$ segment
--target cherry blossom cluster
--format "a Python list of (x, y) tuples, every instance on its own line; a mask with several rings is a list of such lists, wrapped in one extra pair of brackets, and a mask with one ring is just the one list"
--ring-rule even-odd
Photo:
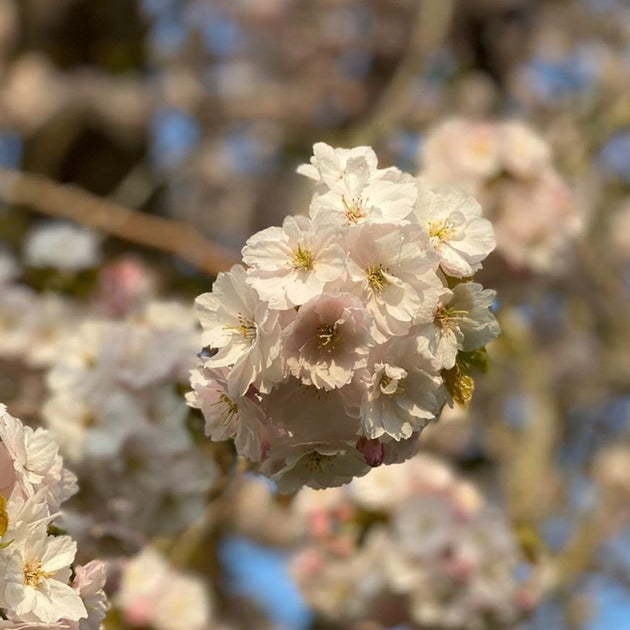
[(551, 149), (547, 142), (526, 125), (518, 121), (490, 122), (456, 118), (444, 121), (430, 131), (423, 146), (421, 176), (434, 185), (456, 184), (480, 200), (484, 209), (484, 215), (493, 221), (497, 239), (497, 250), (506, 261), (516, 268), (523, 268), (538, 272), (554, 273), (560, 271), (568, 259), (566, 255), (584, 227), (582, 213), (575, 195), (553, 167)]
[(33, 367), (39, 368), (48, 366), (55, 356), (57, 343), (72, 330), (76, 323), (77, 313), (71, 301), (56, 293), (46, 293), (40, 294), (16, 281), (21, 269), (12, 257), (0, 249), (0, 289), (2, 296), (0, 303), (0, 357), (11, 360), (17, 360)]
[(501, 514), (487, 505), (475, 486), (459, 478), (439, 460), (423, 455), (390, 467), (382, 467), (342, 488), (319, 492), (303, 489), (293, 503), (294, 516), (302, 529), (302, 545), (291, 564), (291, 572), (307, 602), (320, 614), (350, 627), (361, 621), (371, 621), (374, 628), (406, 627), (458, 630), (480, 630), (490, 627), (510, 627), (540, 602), (546, 579), (523, 558), (509, 524)]
[(0, 404), (0, 610), (2, 617), (0, 628), (8, 629), (37, 628), (44, 630), (99, 630), (107, 608), (107, 602), (103, 589), (105, 581), (105, 565), (99, 561), (92, 561), (82, 567), (73, 566), (77, 548), (76, 543), (69, 535), (51, 535), (50, 530), (59, 514), (60, 505), (77, 491), (76, 477), (65, 468), (57, 446), (49, 432), (41, 428), (34, 430), (10, 415), (5, 406)]
[[(37, 291), (19, 281), (24, 269), (12, 255), (0, 248), (0, 289), (2, 293), (0, 304), (0, 358), (19, 362), (31, 368), (49, 368), (59, 355), (59, 346), (67, 338), (72, 336), (82, 321), (88, 318), (122, 318), (140, 311), (155, 295), (155, 284), (152, 277), (144, 265), (137, 259), (129, 257), (113, 261), (100, 268), (95, 288), (86, 303), (54, 291)], [(57, 250), (48, 252), (47, 272), (61, 271), (71, 255), (68, 250), (84, 251), (84, 243), (64, 243), (65, 257), (59, 260), (53, 257)], [(80, 231), (75, 238), (82, 239), (83, 235)], [(63, 271), (69, 274), (71, 270), (67, 268)]]
[(454, 188), (434, 188), (395, 168), (379, 169), (372, 148), (336, 149), (319, 142), (310, 163), (297, 169), (314, 181), (315, 189), (308, 216), (288, 216), (281, 227), (270, 227), (250, 237), (242, 251), (244, 264), (219, 275), (211, 292), (197, 297), (196, 307), (203, 330), (202, 344), (209, 348), (192, 374), (189, 404), (203, 410), (207, 433), (214, 441), (234, 438), (238, 453), (260, 466), (261, 471), (276, 481), (281, 492), (289, 492), (306, 485), (316, 488), (340, 485), (382, 463), (400, 462), (413, 454), (418, 436), (426, 424), (436, 419), (446, 401), (468, 399), (472, 384), (466, 370), (470, 357), (498, 335), (498, 325), (490, 310), (495, 293), (470, 280), (495, 245), (491, 223), (482, 217), (480, 205), (469, 195)]
[(119, 610), (123, 619), (128, 627), (150, 628), (157, 630), (220, 630), (212, 622), (214, 616), (210, 590), (202, 580), (173, 568), (163, 556), (151, 547), (146, 547), (138, 554), (125, 562), (121, 572), (119, 588), (113, 601), (114, 607)]
[(200, 336), (192, 309), (175, 302), (151, 301), (143, 308), (120, 320), (87, 318), (58, 347), (57, 357), (47, 375), (49, 395), (42, 408), (44, 420), (81, 479), (81, 492), (68, 511), (66, 527), (78, 537), (126, 536), (125, 532), (162, 533), (175, 531), (202, 514), (209, 491), (217, 479), (218, 469), (204, 449), (195, 445), (193, 435), (187, 426), (189, 412), (177, 385), (186, 382), (194, 361), (194, 353), (200, 342)]

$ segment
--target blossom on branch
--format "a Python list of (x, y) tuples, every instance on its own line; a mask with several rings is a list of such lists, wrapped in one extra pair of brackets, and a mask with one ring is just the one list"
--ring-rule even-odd
[(341, 485), (379, 465), (407, 459), (414, 454), (419, 434), (428, 423), (437, 419), (447, 400), (463, 401), (473, 387), (466, 365), (457, 361), (460, 353), (480, 350), (499, 334), (498, 325), (489, 310), (495, 294), (470, 281), (494, 246), (493, 226), (481, 216), (481, 207), (469, 194), (453, 189), (437, 189), (395, 168), (379, 169), (371, 148), (336, 149), (318, 142), (311, 163), (297, 170), (317, 182), (309, 216), (286, 217), (282, 227), (270, 227), (250, 237), (242, 251), (246, 268), (238, 265), (218, 276), (212, 291), (197, 298), (197, 310), (204, 332), (201, 364), (193, 370), (188, 405), (201, 409), (206, 421), (206, 434), (213, 440), (235, 439), (236, 450), (277, 482), (280, 492), (292, 492), (306, 485), (317, 489)]

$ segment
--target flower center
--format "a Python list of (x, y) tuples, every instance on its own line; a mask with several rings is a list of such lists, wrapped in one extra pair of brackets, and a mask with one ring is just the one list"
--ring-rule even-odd
[(306, 458), (305, 466), (310, 472), (317, 471), (321, 471), (323, 466), (331, 462), (334, 458), (333, 456), (323, 455), (316, 451), (312, 451)]
[(239, 333), (246, 339), (252, 339), (256, 337), (256, 327), (255, 323), (251, 320), (245, 317), (240, 313), (238, 314), (239, 326), (224, 326), (225, 329), (237, 331)]
[(321, 350), (325, 350), (328, 352), (332, 352), (335, 348), (340, 338), (340, 333), (337, 324), (322, 325), (317, 328), (317, 338), (318, 348)]
[(392, 383), (394, 379), (384, 374), (381, 378), (379, 385), (382, 393), (389, 396), (393, 396), (400, 393), (404, 393), (405, 389), (401, 382), (397, 382), (396, 390), (389, 392), (383, 391)]
[(293, 250), (292, 267), (294, 270), (313, 271), (314, 257), (312, 251), (308, 250), (302, 248), (301, 244), (298, 244), (297, 249)]
[(24, 569), (24, 583), (26, 586), (30, 586), (37, 589), (42, 580), (51, 577), (53, 574), (42, 570), (42, 563), (40, 560), (36, 559), (25, 564)]
[(224, 403), (225, 407), (221, 415), (223, 416), (223, 424), (225, 425), (229, 424), (232, 420), (238, 413), (239, 408), (237, 404), (231, 400), (231, 398), (226, 394), (224, 393), (219, 396), (220, 401), (218, 402)]
[(354, 197), (349, 203), (346, 199), (344, 194), (341, 197), (345, 215), (349, 223), (357, 224), (361, 219), (365, 218), (366, 214), (364, 207), (364, 202), (361, 196)]
[(439, 307), (435, 316), (434, 322), (437, 327), (441, 329), (449, 329), (458, 324), (460, 317), (466, 315), (468, 311), (444, 307)]
[(451, 239), (454, 235), (454, 224), (448, 219), (444, 219), (440, 220), (430, 220), (428, 226), (429, 235), (434, 243), (441, 243)]
[(385, 276), (383, 267), (380, 265), (373, 265), (367, 269), (367, 278), (369, 286), (375, 291), (380, 292), (390, 283)]

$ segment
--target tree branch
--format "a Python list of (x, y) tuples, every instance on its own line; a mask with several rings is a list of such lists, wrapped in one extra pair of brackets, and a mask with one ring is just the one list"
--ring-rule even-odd
[(197, 229), (174, 220), (142, 213), (93, 195), (75, 186), (59, 184), (41, 176), (0, 168), (0, 200), (13, 205), (22, 205), (42, 214), (69, 219), (86, 226), (95, 228), (115, 237), (172, 254), (212, 276), (216, 276), (219, 271), (227, 270), (240, 259), (237, 251), (209, 242)]

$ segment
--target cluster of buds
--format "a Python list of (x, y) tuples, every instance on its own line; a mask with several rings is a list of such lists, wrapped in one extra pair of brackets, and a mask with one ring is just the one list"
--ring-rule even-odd
[(491, 223), (482, 217), (480, 205), (469, 195), (453, 188), (435, 189), (396, 168), (379, 169), (372, 148), (336, 149), (319, 142), (310, 163), (297, 169), (316, 183), (308, 216), (288, 216), (281, 227), (270, 227), (250, 237), (242, 251), (245, 267), (238, 265), (218, 276), (212, 291), (196, 298), (206, 351), (193, 374), (189, 405), (203, 410), (207, 433), (214, 441), (234, 438), (238, 454), (259, 465), (262, 472), (276, 481), (280, 492), (291, 492), (305, 485), (315, 488), (338, 486), (378, 465), (405, 460), (413, 454), (422, 429), (437, 417), (447, 402), (468, 400), (472, 390), (470, 367), (483, 360), (483, 347), (498, 335), (498, 325), (490, 310), (495, 294), (471, 280), (495, 245)]
[[(57, 446), (46, 430), (27, 427), (7, 412), (5, 405), (0, 405), (0, 575), (0, 613), (2, 617), (0, 628), (12, 629), (37, 628), (52, 630), (98, 630), (107, 608), (107, 602), (103, 589), (105, 581), (105, 565), (94, 560), (83, 567), (73, 567), (77, 546), (70, 536), (51, 534), (60, 505), (77, 491), (76, 477), (65, 468)], [(72, 573), (75, 578), (69, 584)]]
[[(305, 489), (298, 494), (292, 506), (295, 520), (300, 524), (303, 538), (301, 548), (292, 561), (290, 568), (303, 596), (312, 608), (323, 617), (345, 622), (343, 627), (362, 627), (361, 622), (371, 621), (370, 628), (404, 627), (461, 630), (480, 630), (490, 627), (511, 627), (539, 603), (543, 588), (542, 574), (526, 562), (508, 523), (500, 513), (487, 505), (476, 487), (460, 478), (438, 459), (420, 455), (399, 465), (383, 467), (345, 487), (320, 493)], [(524, 570), (520, 578), (517, 569)]]

